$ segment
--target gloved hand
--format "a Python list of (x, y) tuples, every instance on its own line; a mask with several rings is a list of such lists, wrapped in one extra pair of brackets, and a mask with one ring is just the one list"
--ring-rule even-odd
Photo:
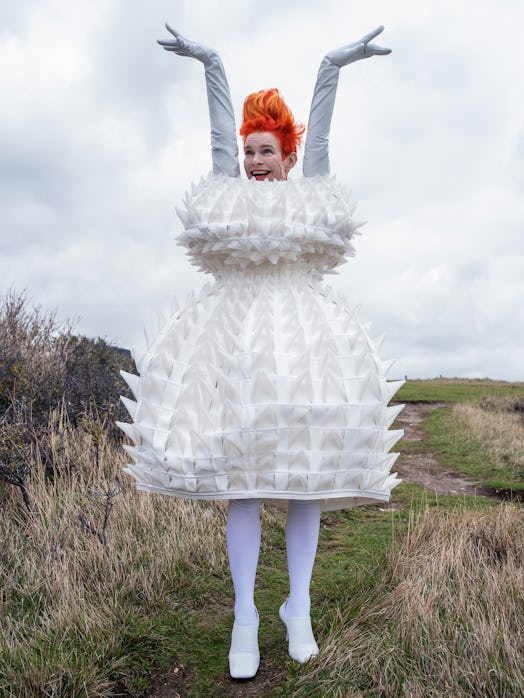
[(161, 45), (166, 51), (171, 51), (181, 56), (192, 57), (206, 65), (214, 58), (219, 56), (215, 50), (204, 46), (185, 38), (176, 30), (166, 23), (164, 27), (175, 37), (174, 40), (157, 40), (157, 43)]
[(383, 26), (379, 26), (378, 28), (368, 34), (358, 41), (334, 50), (330, 52), (326, 55), (326, 59), (340, 68), (358, 60), (376, 55), (386, 55), (391, 53), (391, 49), (382, 47), (369, 43), (373, 39), (385, 30)]

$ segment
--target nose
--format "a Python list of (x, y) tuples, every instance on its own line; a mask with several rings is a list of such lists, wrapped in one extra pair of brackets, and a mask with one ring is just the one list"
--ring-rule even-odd
[(257, 151), (254, 156), (254, 162), (257, 163), (262, 163), (263, 161), (263, 159), (260, 152)]

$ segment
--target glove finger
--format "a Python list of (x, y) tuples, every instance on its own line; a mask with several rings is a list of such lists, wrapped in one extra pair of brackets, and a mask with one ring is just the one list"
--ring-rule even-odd
[(173, 28), (166, 22), (165, 25), (166, 28), (177, 40), (180, 35), (178, 31)]
[(372, 44), (367, 44), (367, 52), (371, 51), (375, 54), (380, 55), (386, 55), (390, 53), (391, 53), (391, 49)]
[(363, 37), (360, 41), (360, 43), (367, 43), (369, 42), (378, 36), (384, 30), (384, 26), (380, 26), (368, 34)]

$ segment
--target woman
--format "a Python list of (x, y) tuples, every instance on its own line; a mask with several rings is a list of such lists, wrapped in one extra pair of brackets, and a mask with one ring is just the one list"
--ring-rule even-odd
[(186, 196), (186, 211), (179, 213), (186, 228), (180, 240), (198, 267), (215, 276), (215, 283), (174, 313), (144, 357), (136, 362), (141, 377), (124, 374), (138, 401), (124, 400), (135, 424), (120, 424), (136, 445), (125, 447), (135, 462), (126, 469), (137, 481), (137, 488), (176, 496), (229, 500), (226, 534), (235, 598), (235, 615), (229, 657), (230, 674), (235, 678), (254, 677), (259, 667), (258, 614), (253, 597), (260, 542), (260, 504), (262, 499), (287, 508), (286, 538), (290, 591), (279, 612), (287, 631), (289, 656), (304, 663), (319, 652), (311, 627), (309, 589), (317, 545), (321, 511), (388, 499), (392, 488), (399, 482), (390, 472), (397, 454), (387, 454), (402, 432), (387, 430), (402, 407), (385, 407), (402, 382), (386, 382), (387, 365), (381, 362), (371, 339), (344, 303), (320, 283), (322, 276), (354, 253), (350, 241), (356, 230), (344, 190), (329, 176), (328, 137), (340, 67), (359, 59), (391, 52), (370, 43), (382, 28), (349, 45), (328, 54), (321, 63), (311, 107), (304, 158), (304, 179), (288, 180), (303, 131), (276, 89), (251, 94), (245, 101), (242, 128), (246, 180), (240, 178), (234, 116), (225, 72), (217, 52), (187, 40), (166, 25), (174, 40), (158, 41), (166, 50), (197, 59), (204, 64), (211, 125), (213, 173)]

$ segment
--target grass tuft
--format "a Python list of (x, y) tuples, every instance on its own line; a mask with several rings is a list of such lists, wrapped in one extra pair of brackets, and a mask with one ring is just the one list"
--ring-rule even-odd
[(502, 505), (492, 510), (480, 512), (462, 510), (451, 513), (429, 510), (412, 521), (408, 534), (390, 553), (376, 586), (368, 592), (357, 616), (353, 604), (342, 607), (323, 647), (322, 658), (307, 666), (297, 682), (296, 696), (308, 696), (312, 685), (317, 687), (318, 695), (347, 696), (361, 690), (367, 696), (395, 697), (402, 696), (497, 696), (524, 695), (524, 649), (520, 640), (524, 635), (524, 513), (514, 506)]

